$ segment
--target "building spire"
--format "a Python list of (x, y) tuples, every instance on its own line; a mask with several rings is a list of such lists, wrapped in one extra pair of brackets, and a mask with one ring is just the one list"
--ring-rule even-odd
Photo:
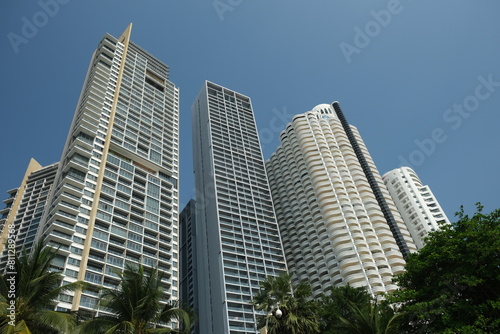
[(124, 44), (128, 44), (128, 43), (130, 39), (132, 28), (132, 23), (130, 23), (125, 30), (121, 35), (118, 40)]

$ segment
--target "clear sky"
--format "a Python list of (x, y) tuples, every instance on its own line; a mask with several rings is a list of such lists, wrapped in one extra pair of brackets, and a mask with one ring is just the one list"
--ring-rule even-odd
[(0, 6), (0, 89), (2, 158), (0, 164), (0, 199), (7, 198), (6, 191), (19, 185), (31, 156), (45, 166), (59, 160), (92, 53), (106, 32), (118, 37), (129, 23), (133, 23), (132, 40), (170, 66), (171, 80), (180, 88), (181, 96), (181, 194), (181, 209), (193, 195), (190, 107), (204, 80), (209, 80), (251, 97), (266, 160), (277, 146), (279, 133), (295, 114), (306, 112), (318, 104), (339, 101), (347, 120), (358, 128), (381, 174), (402, 165), (411, 165), (425, 184), (429, 185), (451, 220), (462, 204), (472, 214), (475, 202), (482, 202), (487, 212), (500, 207), (500, 65), (500, 2), (496, 0), (399, 0), (370, 1), (224, 0), (153, 0), (143, 1), (121, 0), (46, 0), (34, 1), (2, 0)]

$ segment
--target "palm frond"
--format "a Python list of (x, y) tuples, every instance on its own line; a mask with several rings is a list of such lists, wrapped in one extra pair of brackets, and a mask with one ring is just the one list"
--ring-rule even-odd
[(136, 328), (132, 322), (127, 321), (123, 321), (108, 329), (104, 334), (118, 334), (116, 333), (123, 334), (133, 334), (137, 333)]
[[(32, 333), (24, 320), (20, 320), (22, 321), (17, 322), (16, 326), (14, 327), (15, 329), (13, 333), (26, 334), (30, 334)], [(10, 326), (11, 328), (14, 326)]]
[(165, 305), (158, 318), (159, 322), (169, 323), (173, 320), (177, 320), (185, 330), (188, 333), (191, 325), (194, 320), (194, 315), (192, 311), (187, 308), (183, 308), (179, 307), (179, 302), (172, 302)]
[[(85, 286), (83, 282), (77, 282), (61, 286), (62, 276), (59, 272), (50, 272), (51, 263), (57, 254), (56, 250), (49, 247), (45, 247), (43, 241), (39, 241), (33, 248), (29, 255), (25, 247), (21, 250), (20, 254), (16, 254), (15, 263), (16, 274), (14, 274), (16, 287), (16, 321), (15, 325), (16, 333), (29, 333), (27, 332), (50, 334), (57, 334), (71, 333), (76, 321), (74, 314), (47, 310), (50, 306), (54, 304), (54, 300), (61, 292), (68, 291), (72, 291)], [(6, 282), (8, 277), (4, 275), (0, 277), (0, 291), (2, 295), (0, 299), (0, 305), (5, 305), (8, 299), (7, 290), (10, 283)], [(0, 328), (0, 333), (7, 333), (11, 329), (5, 329), (3, 322)]]
[[(114, 324), (110, 327), (106, 327), (106, 331), (96, 332), (93, 328), (98, 328), (99, 324), (104, 324), (99, 317), (86, 321), (80, 328), (80, 333), (87, 333), (82, 328), (90, 333), (120, 333), (126, 333), (133, 328), (133, 333), (166, 333), (175, 332), (167, 328), (149, 328), (161, 323), (168, 323), (175, 319), (185, 323), (187, 328), (189, 328), (191, 318), (189, 313), (184, 310), (179, 308), (178, 304), (172, 303), (164, 306), (161, 302), (164, 292), (160, 282), (164, 274), (155, 269), (146, 268), (141, 265), (136, 265), (126, 264), (125, 269), (121, 272), (116, 272), (122, 281), (117, 289), (110, 289), (106, 288), (102, 290), (99, 306), (104, 310), (110, 313), (114, 314)], [(108, 316), (106, 326), (110, 324)]]
[(76, 314), (72, 312), (61, 312), (46, 310), (39, 310), (33, 318), (33, 320), (40, 324), (44, 325), (57, 330), (61, 334), (68, 333), (72, 333), (76, 325)]
[(95, 318), (87, 320), (84, 322), (78, 325), (75, 334), (102, 334), (109, 330), (113, 328), (120, 323), (117, 317), (109, 316), (100, 316)]

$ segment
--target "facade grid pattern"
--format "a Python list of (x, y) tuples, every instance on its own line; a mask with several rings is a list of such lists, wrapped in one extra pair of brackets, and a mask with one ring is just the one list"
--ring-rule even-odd
[[(206, 81), (193, 106), (193, 135), (196, 187), (197, 191), (196, 206), (197, 231), (205, 239), (200, 241), (198, 251), (199, 262), (200, 328), (208, 328), (208, 333), (256, 333), (256, 318), (258, 314), (253, 308), (251, 303), (253, 294), (258, 291), (260, 282), (269, 275), (275, 276), (287, 270), (279, 232), (275, 216), (250, 99), (247, 97), (218, 85)], [(205, 285), (201, 284), (201, 278), (208, 280)]]

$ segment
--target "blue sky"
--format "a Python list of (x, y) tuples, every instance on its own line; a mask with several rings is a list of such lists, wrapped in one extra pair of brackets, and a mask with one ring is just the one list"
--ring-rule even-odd
[(310, 110), (317, 104), (339, 101), (347, 120), (358, 128), (381, 174), (402, 165), (413, 167), (424, 183), (429, 185), (451, 220), (462, 204), (472, 214), (475, 202), (482, 202), (487, 212), (499, 207), (500, 172), (500, 45), (498, 37), (500, 32), (500, 2), (493, 0), (473, 1), (429, 0), (339, 1), (187, 0), (182, 1), (166, 0), (133, 1), (129, 0), (50, 0), (32, 1), (4, 0), (0, 5), (1, 63), (0, 90), (2, 121), (0, 136), (3, 154), (0, 164), (0, 191), (2, 199), (7, 197), (6, 191), (18, 186), (31, 156), (45, 166), (59, 160), (92, 52), (106, 32), (118, 37), (129, 23), (133, 23), (132, 40), (170, 66), (171, 79), (181, 90), (181, 207), (193, 195), (190, 106), (205, 79), (251, 96), (266, 160), (277, 146), (279, 133), (292, 116)]

